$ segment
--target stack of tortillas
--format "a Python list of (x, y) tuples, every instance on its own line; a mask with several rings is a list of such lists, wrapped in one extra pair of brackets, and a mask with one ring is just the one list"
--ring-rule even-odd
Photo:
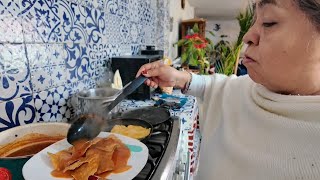
[(113, 83), (112, 84), (112, 88), (117, 89), (122, 89), (123, 88), (122, 81), (119, 71), (120, 70), (116, 70), (115, 74), (114, 75)]
[[(161, 91), (164, 93), (168, 94), (172, 94), (173, 88), (174, 87), (160, 87)], [(164, 57), (163, 60), (165, 65), (171, 66), (172, 64), (172, 60), (166, 57)]]

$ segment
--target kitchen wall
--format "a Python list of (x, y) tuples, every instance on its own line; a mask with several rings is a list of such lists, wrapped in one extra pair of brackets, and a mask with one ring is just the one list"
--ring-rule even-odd
[(169, 9), (169, 14), (171, 22), (172, 23), (168, 23), (167, 31), (166, 32), (168, 33), (166, 37), (168, 37), (169, 42), (168, 43), (168, 48), (167, 52), (168, 52), (167, 56), (172, 59), (176, 59), (178, 54), (178, 50), (177, 46), (173, 47), (173, 44), (179, 40), (180, 30), (179, 26), (182, 20), (190, 19), (194, 18), (194, 7), (190, 6), (189, 2), (186, 0), (185, 2), (185, 6), (184, 10), (181, 6), (181, 0), (170, 0)]
[[(211, 31), (216, 35), (214, 36), (213, 36), (208, 32), (206, 32), (206, 37), (210, 38), (213, 42), (215, 44), (219, 42), (221, 39), (226, 40), (230, 42), (230, 43), (234, 43), (236, 42), (240, 31), (240, 27), (237, 20), (236, 19), (232, 19), (228, 20), (229, 19), (223, 20), (209, 20), (211, 19), (207, 20), (206, 29), (206, 30)], [(223, 35), (227, 35), (227, 37), (220, 37)]]
[(164, 1), (160, 0), (79, 0), (1, 0), (0, 5), (0, 131), (21, 125), (39, 122), (67, 121), (73, 112), (70, 103), (70, 97), (75, 93), (85, 88), (92, 88), (97, 86), (97, 82), (101, 81), (103, 72), (110, 67), (110, 57), (126, 54), (136, 54), (147, 45), (154, 45), (159, 49), (165, 49), (167, 54), (169, 42), (165, 38), (168, 33), (169, 7), (169, 0)]

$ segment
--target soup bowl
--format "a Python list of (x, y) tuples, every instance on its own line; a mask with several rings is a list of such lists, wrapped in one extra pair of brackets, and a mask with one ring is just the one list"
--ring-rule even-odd
[[(56, 123), (58, 122), (53, 123), (49, 122), (51, 123), (37, 123), (19, 126), (4, 131), (0, 133), (0, 147), (8, 144), (26, 135), (35, 134), (33, 133), (40, 134), (41, 134), (54, 137), (55, 136), (61, 136), (62, 138), (66, 137), (67, 132), (70, 126), (70, 124), (66, 123)], [(2, 167), (8, 169), (12, 175), (12, 179), (23, 179), (22, 173), (22, 169), (24, 165), (34, 154), (32, 153), (28, 155), (23, 155), (21, 152), (20, 155), (11, 157), (0, 157), (0, 167)], [(41, 145), (44, 147), (39, 147), (39, 143), (34, 143), (35, 147), (35, 149), (37, 145), (38, 151), (46, 147), (44, 146), (46, 145)], [(30, 144), (29, 151), (32, 146)]]

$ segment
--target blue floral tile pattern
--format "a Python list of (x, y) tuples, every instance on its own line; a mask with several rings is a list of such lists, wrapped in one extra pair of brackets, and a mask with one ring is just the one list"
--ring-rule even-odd
[(105, 10), (106, 12), (111, 14), (116, 15), (118, 14), (119, 6), (118, 0), (106, 0), (105, 5)]
[(59, 4), (57, 0), (21, 0), (21, 8), (20, 15), (22, 18), (22, 23), (24, 31), (25, 41), (28, 42), (61, 42), (61, 23), (60, 18), (58, 13), (59, 9)]
[(88, 15), (86, 19), (86, 28), (88, 36), (88, 43), (101, 43), (104, 35), (106, 34), (106, 28), (105, 17), (105, 13), (101, 10), (99, 10), (94, 8), (90, 9), (91, 8), (86, 8)]
[(5, 112), (0, 114), (0, 131), (16, 126), (39, 121), (66, 121), (72, 113), (70, 97), (81, 90), (102, 86), (107, 80), (110, 85), (112, 77), (110, 69), (112, 57), (123, 55), (137, 54), (148, 45), (155, 45), (157, 49), (165, 49), (169, 45), (166, 40), (168, 28), (166, 21), (169, 17), (168, 8), (169, 0), (152, 0), (148, 1), (140, 0), (2, 0), (0, 4), (0, 112)]
[(69, 89), (65, 86), (59, 86), (59, 87), (51, 89), (47, 91), (43, 91), (39, 93), (34, 94), (34, 100), (37, 117), (37, 121), (40, 122), (65, 122), (69, 120), (70, 118), (70, 110), (67, 103), (69, 99), (70, 94)]
[(101, 10), (105, 9), (104, 8), (104, 6), (105, 0), (82, 0), (81, 4), (90, 8), (95, 8)]
[(10, 128), (26, 124), (35, 123), (35, 111), (34, 104), (32, 96), (26, 96), (22, 98), (13, 99), (15, 100), (0, 103), (0, 132)]
[(91, 78), (94, 78), (98, 76), (104, 72), (104, 68), (103, 66), (107, 60), (108, 58), (108, 46), (105, 44), (87, 44), (88, 53), (90, 60), (90, 64)]
[(0, 42), (21, 43), (23, 42), (23, 38), (22, 29), (21, 19), (18, 15), (20, 9), (20, 5), (19, 0), (13, 0), (9, 1), (0, 1)]
[(60, 0), (60, 8), (59, 15), (62, 21), (61, 25), (62, 27), (62, 41), (65, 42), (83, 43), (87, 42), (88, 36), (87, 38), (86, 28), (86, 24), (85, 20), (88, 15), (87, 9), (85, 6), (81, 6), (80, 4), (73, 3), (66, 0), (62, 0), (61, 2)]
[(127, 17), (123, 17), (120, 22), (120, 27), (119, 31), (121, 36), (122, 44), (129, 44), (130, 42), (129, 43), (130, 39), (130, 27), (131, 23), (129, 23), (129, 18)]
[(74, 82), (75, 83), (70, 83), (69, 86), (69, 90), (71, 94), (75, 94), (81, 91), (82, 90), (87, 89), (96, 88), (96, 84), (94, 79), (86, 79), (86, 80)]
[(31, 95), (32, 92), (30, 86), (30, 73), (26, 57), (25, 56), (25, 48), (23, 44), (0, 44), (0, 98), (0, 102), (12, 100), (12, 99), (28, 95)]
[(81, 44), (73, 43), (75, 44), (70, 43), (72, 44), (65, 44), (64, 46), (64, 50), (66, 53), (66, 61), (67, 75), (68, 83), (75, 82), (90, 78), (92, 73), (90, 69), (90, 63), (88, 54), (87, 49), (85, 44)]
[(26, 44), (27, 52), (30, 66), (31, 70), (31, 80), (34, 92), (37, 92), (59, 86), (67, 83), (67, 78), (66, 67), (65, 63), (66, 55), (62, 44)]

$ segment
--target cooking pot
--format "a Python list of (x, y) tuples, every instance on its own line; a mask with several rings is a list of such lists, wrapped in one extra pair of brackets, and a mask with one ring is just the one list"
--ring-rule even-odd
[(104, 107), (105, 107), (109, 104), (116, 99), (120, 92), (120, 90), (112, 88), (95, 88), (93, 89), (85, 90), (81, 91), (76, 95), (76, 99), (73, 99), (73, 106), (75, 106), (75, 115), (88, 114), (94, 113), (104, 117), (110, 117), (113, 113), (117, 113), (119, 110), (119, 106), (116, 106), (111, 112), (111, 114), (109, 114), (105, 111)]
[[(4, 131), (0, 133), (0, 146), (5, 145), (11, 142), (28, 134), (35, 133), (43, 134), (51, 136), (66, 136), (68, 130), (70, 126), (70, 124), (66, 123), (33, 123), (35, 124), (31, 124), (19, 126)], [(23, 179), (22, 173), (22, 169), (24, 165), (32, 156), (33, 155), (29, 155), (25, 156), (11, 157), (6, 157), (0, 158), (0, 167), (4, 167), (8, 169), (11, 173), (12, 175), (12, 179)]]

